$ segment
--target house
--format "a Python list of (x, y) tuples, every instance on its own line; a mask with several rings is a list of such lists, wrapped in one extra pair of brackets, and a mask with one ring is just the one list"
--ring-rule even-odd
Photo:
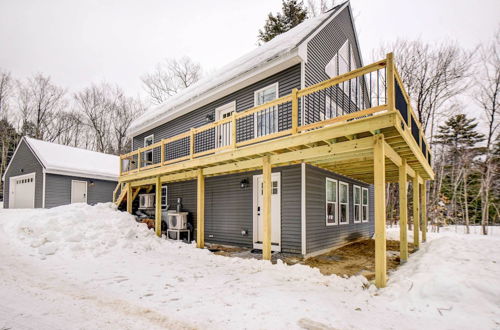
[[(308, 20), (222, 68), (217, 72), (184, 90), (156, 108), (152, 108), (132, 123), (129, 133), (133, 140), (132, 152), (120, 156), (120, 192), (115, 199), (117, 204), (126, 203), (127, 212), (136, 212), (137, 194), (154, 191), (156, 202), (154, 212), (157, 224), (161, 224), (162, 209), (181, 201), (184, 210), (190, 214), (198, 247), (203, 248), (205, 242), (244, 246), (262, 250), (264, 259), (270, 259), (273, 251), (298, 254), (307, 257), (321, 253), (352, 240), (376, 234), (376, 281), (378, 286), (385, 286), (385, 182), (398, 182), (402, 186), (400, 199), (402, 228), (407, 220), (406, 184), (408, 179), (413, 183), (413, 218), (421, 219), (424, 239), (427, 221), (425, 207), (425, 181), (433, 179), (429, 146), (395, 67), (392, 54), (377, 62), (364, 66), (361, 57), (350, 5), (346, 2), (317, 17)], [(407, 258), (406, 231), (402, 230), (401, 261)], [(415, 244), (419, 243), (419, 221), (416, 221)]]
[(19, 143), (2, 179), (4, 184), (4, 208), (49, 208), (72, 203), (88, 203), (111, 202), (113, 190), (117, 183), (119, 172), (119, 157), (98, 152), (51, 143), (27, 137), (23, 137)]

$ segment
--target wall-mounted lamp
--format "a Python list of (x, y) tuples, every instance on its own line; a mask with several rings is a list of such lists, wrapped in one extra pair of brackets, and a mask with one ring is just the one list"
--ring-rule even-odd
[(240, 188), (243, 189), (248, 187), (249, 186), (249, 182), (247, 178), (246, 178), (240, 181)]
[(242, 229), (241, 231), (241, 235), (244, 236), (248, 236), (248, 230), (246, 229)]
[(95, 184), (93, 180), (90, 180), (89, 183), (90, 186), (94, 186)]
[(206, 115), (206, 121), (209, 122), (213, 122), (214, 120), (214, 114), (210, 113)]
[(23, 167), (22, 169), (21, 167), (20, 172), (23, 173), (24, 171)]

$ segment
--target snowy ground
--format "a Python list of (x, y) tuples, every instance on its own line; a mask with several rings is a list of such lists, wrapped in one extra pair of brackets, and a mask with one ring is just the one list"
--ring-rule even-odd
[[(275, 266), (263, 261), (217, 256), (189, 245), (158, 239), (142, 225), (137, 225), (127, 213), (116, 212), (109, 203), (96, 206), (74, 205), (47, 210), (0, 210), (0, 329), (135, 329), (176, 328), (227, 329), (283, 329), (489, 329), (500, 328), (500, 230), (489, 237), (462, 234), (458, 228), (450, 227), (438, 234), (429, 233), (429, 242), (410, 258), (409, 262), (391, 274), (387, 289), (377, 290), (362, 277), (345, 278), (321, 275), (318, 270), (301, 265), (288, 266), (280, 263)], [(398, 229), (389, 229), (388, 238), (398, 238)]]

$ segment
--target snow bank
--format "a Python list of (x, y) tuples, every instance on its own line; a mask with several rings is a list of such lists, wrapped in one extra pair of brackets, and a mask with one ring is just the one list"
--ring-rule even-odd
[(3, 210), (0, 216), (5, 231), (13, 240), (29, 246), (42, 255), (65, 254), (69, 253), (73, 256), (88, 254), (95, 256), (108, 253), (113, 249), (127, 249), (138, 252), (156, 249), (161, 245), (161, 240), (154, 235), (153, 231), (147, 229), (146, 225), (137, 223), (132, 216), (124, 212), (117, 212), (115, 204), (110, 203), (105, 203), (92, 206), (85, 204), (74, 204), (43, 210)]

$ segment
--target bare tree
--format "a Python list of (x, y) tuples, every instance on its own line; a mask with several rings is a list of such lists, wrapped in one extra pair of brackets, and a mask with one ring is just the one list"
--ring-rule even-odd
[(493, 160), (494, 139), (500, 124), (499, 117), (500, 77), (500, 29), (496, 34), (495, 41), (487, 47), (484, 47), (481, 52), (481, 75), (476, 78), (476, 82), (477, 90), (475, 94), (476, 102), (480, 105), (484, 112), (488, 128), (486, 136), (485, 159), (483, 163), (481, 185), (480, 191), (482, 206), (481, 217), (482, 231), (485, 236), (487, 233), (487, 227), (489, 222), (490, 200), (490, 193), (492, 188), (494, 173), (497, 171), (496, 164)]
[(124, 96), (122, 92), (118, 96), (114, 105), (113, 118), (114, 149), (115, 153), (120, 154), (127, 150), (129, 150), (131, 145), (131, 139), (127, 136), (127, 132), (133, 120), (143, 113), (145, 109), (140, 100), (136, 100), (132, 98)]
[(435, 47), (418, 40), (411, 41), (403, 40), (398, 40), (392, 44), (382, 47), (378, 53), (378, 57), (383, 56), (388, 52), (394, 52), (398, 71), (411, 99), (414, 103), (414, 108), (425, 131), (430, 137), (430, 142), (432, 143), (436, 123), (441, 111), (446, 108), (442, 106), (454, 97), (464, 92), (468, 86), (466, 78), (470, 77), (473, 52), (467, 53), (455, 44), (446, 42)]
[(312, 17), (314, 17), (318, 16), (327, 11), (335, 6), (336, 1), (334, 0), (308, 0), (307, 3), (307, 8)]
[(94, 84), (80, 92), (74, 94), (75, 103), (78, 109), (83, 115), (83, 121), (87, 127), (91, 130), (95, 144), (95, 150), (101, 152), (107, 152), (111, 149), (112, 143), (111, 139), (112, 119), (112, 115), (111, 115), (113, 108), (112, 104), (111, 87), (104, 83), (100, 85)]
[(161, 104), (180, 90), (188, 87), (199, 80), (201, 77), (202, 72), (200, 65), (186, 56), (179, 59), (168, 59), (158, 64), (153, 72), (145, 74), (142, 78), (145, 90), (149, 93), (152, 102), (156, 104)]
[(6, 118), (8, 116), (9, 104), (10, 99), (13, 91), (13, 84), (10, 72), (5, 72), (7, 71), (0, 70), (0, 119)]
[(21, 118), (21, 130), (23, 134), (26, 134), (38, 139), (50, 141), (55, 141), (60, 133), (60, 126), (57, 122), (59, 112), (63, 110), (67, 105), (65, 97), (65, 90), (52, 83), (50, 77), (42, 74), (38, 74), (24, 82), (18, 82), (18, 108)]

